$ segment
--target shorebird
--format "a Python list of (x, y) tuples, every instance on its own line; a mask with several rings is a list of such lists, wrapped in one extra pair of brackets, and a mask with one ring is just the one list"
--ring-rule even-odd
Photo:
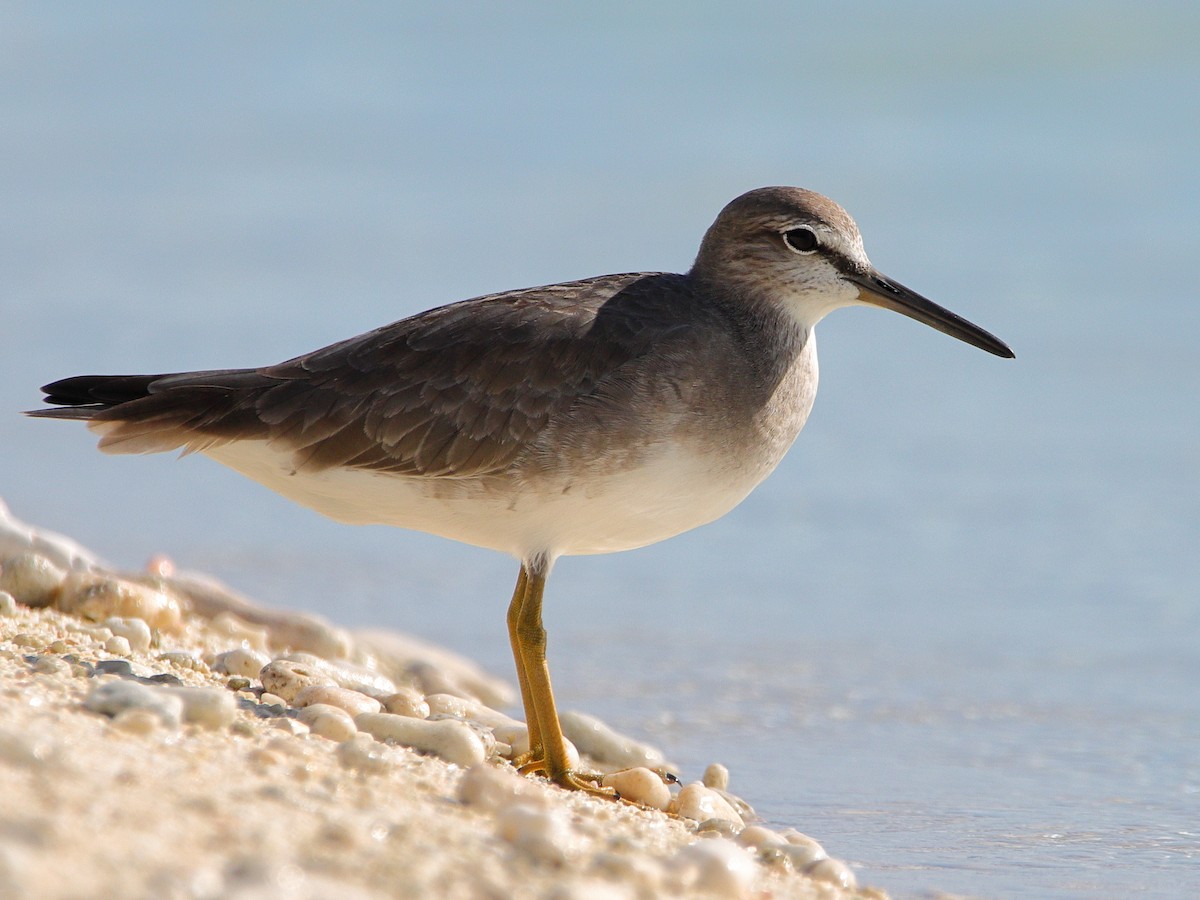
[(105, 452), (199, 452), (340, 523), (383, 524), (418, 530), (511, 554), (521, 563), (507, 622), (531, 742), (518, 767), (567, 787), (606, 795), (595, 775), (570, 767), (547, 667), (542, 611), (545, 581), (559, 556), (607, 553), (641, 547), (713, 521), (731, 510), (776, 467), (809, 416), (818, 384), (814, 325), (835, 308), (867, 304), (893, 310), (1003, 358), (1015, 355), (1000, 339), (878, 272), (868, 260), (856, 222), (838, 204), (812, 191), (770, 186), (749, 192), (728, 203), (705, 234), (690, 272), (617, 274), (484, 296), (433, 309), (276, 365), (260, 368), (146, 375), (72, 377), (44, 386), (45, 401), (58, 407), (30, 412), (41, 417), (86, 420)]

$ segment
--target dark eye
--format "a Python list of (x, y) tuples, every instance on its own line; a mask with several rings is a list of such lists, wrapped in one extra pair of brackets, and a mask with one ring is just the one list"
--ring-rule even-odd
[(794, 252), (805, 254), (813, 252), (818, 246), (818, 240), (813, 230), (807, 227), (799, 227), (783, 232), (782, 236), (785, 244)]

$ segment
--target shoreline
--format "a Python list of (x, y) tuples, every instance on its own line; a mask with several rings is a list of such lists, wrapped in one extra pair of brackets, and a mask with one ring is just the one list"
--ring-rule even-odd
[(773, 831), (754, 823), (750, 808), (727, 790), (727, 775), (719, 765), (668, 784), (669, 765), (658, 750), (618, 734), (590, 717), (574, 714), (568, 731), (586, 765), (606, 773), (627, 801), (602, 800), (517, 774), (508, 760), (519, 753), (525, 726), (497, 709), (512, 704), (513, 688), (458, 655), (392, 631), (349, 632), (313, 615), (265, 608), (202, 576), (176, 574), (168, 560), (156, 559), (145, 573), (116, 573), (69, 539), (19, 523), (0, 505), (0, 790), (6, 799), (0, 818), (0, 896), (304, 897), (545, 897), (608, 900), (690, 894), (736, 898), (883, 898), (882, 891), (857, 887), (855, 873), (799, 831)]

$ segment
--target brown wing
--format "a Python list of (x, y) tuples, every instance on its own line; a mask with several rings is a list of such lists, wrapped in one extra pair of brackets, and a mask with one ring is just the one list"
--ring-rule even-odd
[(199, 451), (235, 440), (263, 440), (292, 454), (296, 471), (316, 471), (342, 465), (400, 474), (461, 477), (500, 472), (513, 463), (552, 419), (582, 401), (611, 391), (629, 362), (655, 349), (664, 339), (683, 330), (680, 306), (692, 301), (686, 276), (653, 273), (618, 275), (488, 296), (431, 310), (275, 366), (260, 369), (144, 377), (143, 384), (118, 375), (129, 399), (104, 397), (119, 392), (95, 379), (84, 392), (78, 378), (48, 386), (49, 400), (75, 406), (46, 413), (90, 419), (103, 434), (101, 446), (114, 452), (141, 452), (179, 447)]

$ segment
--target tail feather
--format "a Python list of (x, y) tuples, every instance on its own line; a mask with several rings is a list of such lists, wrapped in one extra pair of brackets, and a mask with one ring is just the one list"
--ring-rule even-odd
[(254, 399), (260, 389), (276, 381), (253, 370), (223, 370), (160, 375), (76, 376), (44, 385), (45, 402), (58, 405), (54, 408), (27, 411), (27, 415), (45, 418), (85, 420), (100, 437), (99, 448), (110, 453), (150, 453), (182, 448), (185, 453), (199, 452), (240, 437), (256, 436), (265, 429), (254, 410)]
[(154, 382), (167, 376), (161, 375), (127, 375), (111, 376), (85, 375), (62, 379), (43, 386), (41, 390), (46, 394), (44, 402), (58, 406), (81, 407), (101, 409), (146, 396)]

